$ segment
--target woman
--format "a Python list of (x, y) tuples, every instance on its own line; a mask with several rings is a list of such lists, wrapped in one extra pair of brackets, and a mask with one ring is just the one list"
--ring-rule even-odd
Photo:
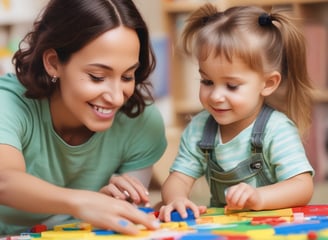
[(147, 26), (132, 1), (126, 0), (52, 0), (48, 4), (32, 30), (23, 40), (13, 58), (17, 75), (9, 74), (0, 78), (0, 209), (0, 234), (11, 234), (26, 231), (35, 224), (44, 223), (49, 227), (78, 219), (100, 228), (109, 229), (128, 234), (136, 234), (138, 230), (134, 223), (142, 224), (151, 229), (158, 227), (158, 223), (137, 209), (134, 205), (149, 204), (147, 188), (151, 174), (151, 167), (162, 155), (166, 147), (163, 121), (157, 109), (151, 104), (153, 100), (147, 84), (148, 77), (155, 67), (155, 60), (150, 44)]

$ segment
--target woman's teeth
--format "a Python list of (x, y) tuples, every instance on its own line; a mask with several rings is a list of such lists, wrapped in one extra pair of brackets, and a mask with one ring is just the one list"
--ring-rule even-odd
[(102, 113), (103, 114), (108, 114), (112, 112), (112, 109), (108, 109), (96, 106), (94, 106), (94, 109), (98, 112)]

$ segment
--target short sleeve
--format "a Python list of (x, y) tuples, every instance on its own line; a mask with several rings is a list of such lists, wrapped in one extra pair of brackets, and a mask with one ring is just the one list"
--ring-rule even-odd
[(305, 172), (309, 172), (314, 176), (314, 171), (310, 163), (307, 158), (303, 143), (300, 137), (297, 129), (294, 123), (290, 120), (283, 114), (279, 112), (275, 111), (272, 115), (267, 127), (265, 136), (264, 141), (264, 150), (265, 158), (270, 161), (271, 168), (275, 173), (277, 180), (280, 181), (290, 178), (294, 176)]
[(118, 171), (120, 173), (131, 171), (148, 167), (152, 165), (160, 159), (164, 152), (167, 146), (167, 143), (165, 133), (165, 129), (163, 119), (159, 111), (155, 105), (149, 105), (141, 115), (136, 118), (130, 119), (123, 117), (127, 120), (125, 126), (122, 126), (121, 134), (125, 136), (125, 141), (123, 151), (123, 162)]
[(196, 179), (204, 175), (205, 174), (206, 164), (204, 160), (204, 155), (198, 146), (198, 142), (201, 140), (205, 123), (209, 115), (207, 112), (204, 111), (193, 117), (191, 121), (183, 132), (181, 138), (178, 154), (169, 171), (177, 171), (192, 177)]
[(14, 75), (6, 75), (0, 78), (0, 140), (0, 144), (7, 144), (15, 147), (21, 151), (23, 147), (22, 145), (23, 139), (26, 134), (29, 118), (29, 111), (27, 107), (27, 102), (23, 96), (23, 92), (22, 88), (18, 83)]

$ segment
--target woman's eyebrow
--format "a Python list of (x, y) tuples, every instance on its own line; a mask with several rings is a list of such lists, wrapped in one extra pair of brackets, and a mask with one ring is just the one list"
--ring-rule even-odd
[[(96, 63), (91, 63), (93, 64), (89, 64), (89, 66), (93, 66), (105, 69), (106, 70), (112, 70), (114, 69), (110, 66), (104, 64)], [(140, 63), (138, 62), (136, 63), (124, 71), (127, 71), (135, 69), (139, 67)]]

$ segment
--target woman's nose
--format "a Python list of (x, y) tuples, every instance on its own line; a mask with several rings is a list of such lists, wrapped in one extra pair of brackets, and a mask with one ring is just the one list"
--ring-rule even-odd
[(109, 86), (106, 87), (106, 91), (104, 91), (103, 96), (106, 101), (111, 103), (111, 104), (119, 107), (123, 105), (124, 103), (124, 90), (122, 84), (119, 82), (113, 82), (107, 85)]

